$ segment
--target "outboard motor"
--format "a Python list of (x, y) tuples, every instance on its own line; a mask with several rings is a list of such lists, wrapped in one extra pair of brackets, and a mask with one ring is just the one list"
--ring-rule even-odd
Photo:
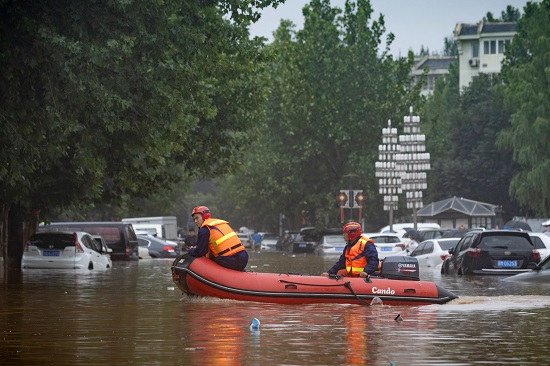
[(385, 258), (382, 262), (381, 267), (381, 277), (389, 279), (404, 280), (408, 280), (419, 281), (419, 266), (418, 261), (415, 257), (403, 256), (390, 256)]

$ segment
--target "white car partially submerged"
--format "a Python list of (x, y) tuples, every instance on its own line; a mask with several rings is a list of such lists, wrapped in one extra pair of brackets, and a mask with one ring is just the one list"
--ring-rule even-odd
[(530, 236), (534, 246), (536, 250), (540, 253), (541, 261), (545, 259), (546, 257), (550, 255), (550, 233), (534, 232), (529, 232), (529, 236)]
[(392, 233), (367, 233), (362, 235), (363, 237), (372, 239), (377, 249), (378, 253), (379, 261), (389, 256), (407, 256), (406, 245), (403, 241), (399, 235)]
[(440, 238), (438, 239), (432, 239), (421, 242), (410, 254), (411, 257), (415, 257), (417, 260), (420, 267), (440, 268), (444, 261), (449, 255), (448, 249), (455, 247), (458, 242), (459, 242), (460, 238)]
[(269, 233), (265, 233), (262, 235), (261, 244), (261, 249), (264, 250), (275, 251), (277, 248), (277, 244), (279, 240), (279, 236), (275, 234)]
[(342, 255), (343, 251), (346, 244), (344, 240), (343, 235), (323, 235), (319, 243), (315, 248), (314, 252), (318, 255)]
[(22, 268), (67, 269), (104, 269), (112, 267), (112, 261), (109, 253), (110, 249), (102, 245), (101, 241), (97, 241), (89, 233), (77, 231), (78, 232), (60, 231), (36, 232), (25, 245), (22, 261)]

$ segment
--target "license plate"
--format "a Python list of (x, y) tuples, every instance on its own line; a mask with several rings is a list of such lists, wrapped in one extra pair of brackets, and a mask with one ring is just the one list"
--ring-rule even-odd
[(299, 244), (299, 248), (306, 248), (307, 246), (307, 244)]
[(43, 252), (43, 256), (59, 256), (59, 251), (53, 250), (44, 250)]
[(497, 266), (500, 267), (517, 268), (518, 266), (518, 261), (516, 260), (498, 260), (497, 262)]
[(392, 248), (390, 247), (383, 247), (382, 246), (381, 251), (384, 252), (392, 251)]

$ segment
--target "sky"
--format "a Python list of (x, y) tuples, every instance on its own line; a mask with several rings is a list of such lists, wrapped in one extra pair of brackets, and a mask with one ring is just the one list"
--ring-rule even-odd
[[(509, 4), (522, 12), (527, 0), (370, 0), (374, 11), (372, 19), (377, 19), (380, 13), (384, 14), (387, 32), (394, 33), (395, 39), (390, 49), (393, 56), (405, 56), (410, 48), (417, 54), (423, 46), (433, 52), (441, 52), (444, 46), (444, 38), (452, 36), (454, 28), (457, 23), (477, 23), (490, 11), (497, 19)], [(310, 0), (287, 0), (284, 4), (279, 5), (276, 9), (270, 7), (263, 10), (261, 19), (250, 27), (250, 35), (266, 37), (271, 42), (273, 38), (272, 33), (278, 28), (281, 19), (290, 19), (296, 26), (296, 30), (303, 29), (303, 21), (302, 8)], [(331, 0), (331, 6), (344, 9), (345, 0)]]

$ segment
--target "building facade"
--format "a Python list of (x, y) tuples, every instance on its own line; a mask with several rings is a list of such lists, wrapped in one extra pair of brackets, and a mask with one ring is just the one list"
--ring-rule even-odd
[(501, 64), (504, 58), (504, 52), (506, 48), (511, 42), (516, 32), (516, 22), (503, 22), (497, 23), (481, 22), (477, 24), (469, 24), (457, 23), (454, 32), (454, 38), (457, 43), (459, 56), (460, 78), (459, 82), (461, 90), (468, 86), (474, 77), (482, 73), (491, 75), (500, 73), (501, 68)]
[(425, 56), (415, 61), (415, 64), (410, 75), (414, 77), (414, 82), (416, 83), (420, 82), (426, 71), (426, 84), (422, 86), (421, 95), (427, 96), (432, 94), (437, 78), (445, 78), (449, 72), (449, 68), (451, 64), (457, 61), (457, 57), (453, 56)]

